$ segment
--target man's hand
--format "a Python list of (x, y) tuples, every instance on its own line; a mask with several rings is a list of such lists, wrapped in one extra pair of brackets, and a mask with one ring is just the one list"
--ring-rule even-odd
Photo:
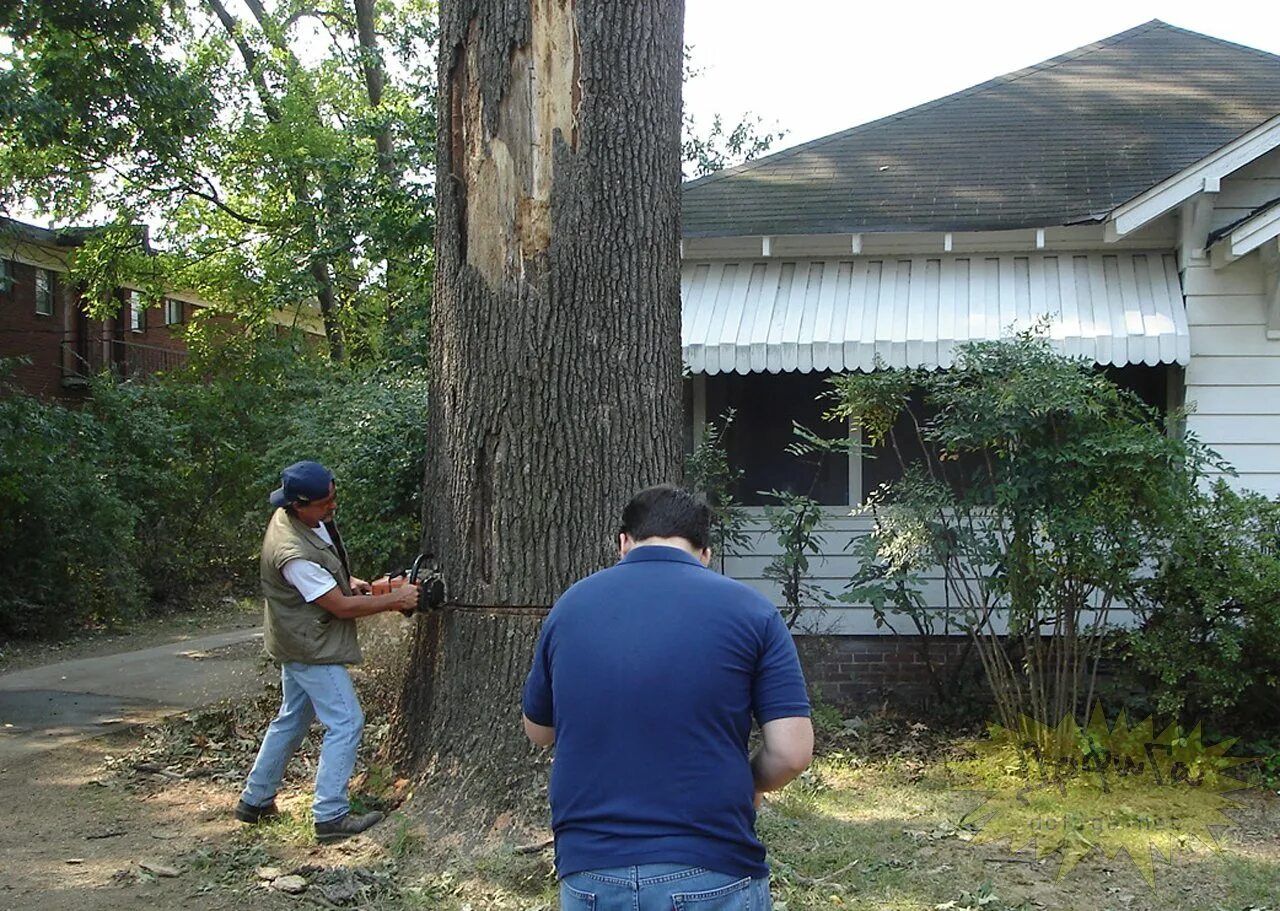
[(370, 583), (353, 576), (349, 577), (350, 586), (353, 592), (358, 595), (369, 595), (372, 591), (372, 587)]
[(410, 611), (418, 607), (419, 589), (418, 584), (406, 583), (391, 592), (390, 596), (398, 599), (393, 609), (404, 611)]
[(315, 600), (316, 604), (339, 618), (357, 618), (390, 611), (406, 611), (417, 607), (419, 586), (407, 583), (387, 594), (375, 595), (345, 595), (336, 587)]

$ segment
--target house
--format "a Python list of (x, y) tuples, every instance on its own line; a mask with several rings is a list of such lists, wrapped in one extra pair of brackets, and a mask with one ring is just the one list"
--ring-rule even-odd
[[(125, 378), (137, 378), (173, 369), (185, 363), (187, 350), (183, 330), (195, 312), (209, 305), (194, 294), (173, 290), (158, 301), (145, 299), (139, 289), (123, 287), (113, 292), (120, 305), (116, 315), (101, 320), (88, 316), (80, 293), (68, 276), (70, 253), (83, 244), (92, 229), (80, 228), (53, 230), (0, 217), (0, 358), (22, 358), (28, 361), (15, 367), (8, 380), (30, 394), (67, 401), (76, 401), (86, 394), (88, 377), (108, 369)], [(296, 323), (311, 336), (324, 334), (318, 320), (309, 315), (273, 314), (274, 321), (284, 329)]]
[[(1065, 353), (1087, 356), (1157, 407), (1192, 406), (1187, 427), (1237, 468), (1233, 484), (1275, 496), (1280, 493), (1280, 57), (1154, 21), (921, 106), (686, 183), (683, 196), (683, 355), (691, 373), (691, 436), (728, 406), (738, 414), (727, 439), (730, 456), (744, 469), (743, 500), (775, 487), (809, 490), (830, 508), (830, 532), (814, 575), (828, 591), (839, 592), (856, 568), (844, 546), (869, 520), (848, 513), (892, 471), (891, 462), (855, 456), (811, 469), (784, 454), (793, 421), (817, 427), (822, 407), (812, 400), (832, 372), (872, 370), (877, 358), (892, 366), (948, 367), (958, 342), (993, 338), (1049, 315), (1052, 339)], [(891, 647), (876, 630), (870, 609), (840, 606), (806, 619), (848, 663), (871, 662), (862, 680), (893, 682)], [(754, 549), (727, 559), (726, 571), (778, 597), (761, 572), (778, 546), (758, 527)]]

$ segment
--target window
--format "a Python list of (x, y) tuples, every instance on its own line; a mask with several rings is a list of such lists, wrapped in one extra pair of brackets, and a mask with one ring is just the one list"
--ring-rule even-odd
[(830, 402), (819, 397), (828, 389), (826, 373), (745, 374), (718, 374), (706, 378), (706, 419), (717, 420), (729, 408), (735, 409), (734, 421), (723, 438), (729, 462), (744, 472), (734, 496), (744, 505), (769, 505), (775, 501), (760, 492), (778, 490), (807, 495), (826, 505), (847, 505), (849, 501), (849, 456), (843, 452), (797, 456), (786, 450), (795, 441), (794, 422), (826, 438), (848, 438), (844, 425), (823, 420)]
[(145, 332), (146, 327), (145, 312), (145, 307), (140, 294), (136, 291), (126, 291), (129, 310), (130, 327), (133, 332)]
[(53, 277), (49, 270), (38, 268), (35, 271), (35, 311), (37, 315), (53, 316), (54, 310)]
[(13, 263), (8, 260), (0, 260), (0, 293), (7, 293), (11, 291), (15, 283)]
[(165, 325), (170, 325), (181, 324), (183, 321), (183, 302), (175, 299), (167, 298), (164, 301), (164, 319)]
[[(879, 446), (865, 446), (862, 451), (862, 494), (864, 499), (883, 484), (895, 482), (903, 477), (905, 465), (924, 464), (925, 448), (921, 442), (918, 428), (926, 425), (936, 412), (927, 406), (918, 390), (911, 398), (908, 413), (904, 412), (891, 429), (885, 442)], [(1100, 368), (1106, 377), (1122, 388), (1132, 392), (1161, 415), (1168, 415), (1173, 398), (1172, 391), (1181, 388), (1181, 380), (1176, 374), (1176, 368), (1161, 364), (1156, 366), (1136, 365)], [(968, 452), (945, 462), (933, 461), (934, 469), (955, 491), (982, 489), (988, 476), (987, 457), (980, 452)]]

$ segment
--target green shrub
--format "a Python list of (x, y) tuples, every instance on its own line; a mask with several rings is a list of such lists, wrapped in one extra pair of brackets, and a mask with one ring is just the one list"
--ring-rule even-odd
[[(963, 632), (982, 666), (1000, 723), (1017, 730), (1022, 715), (1052, 726), (1069, 714), (1082, 721), (1092, 704), (1097, 668), (1113, 627), (1112, 610), (1130, 602), (1132, 589), (1154, 554), (1161, 553), (1199, 476), (1220, 461), (1194, 438), (1168, 435), (1161, 415), (1082, 360), (1060, 356), (1043, 333), (1025, 332), (1005, 340), (958, 345), (955, 365), (947, 371), (891, 370), (834, 377), (837, 417), (849, 419), (872, 446), (887, 443), (905, 469), (900, 479), (884, 484), (869, 497), (863, 511), (873, 518), (869, 539), (856, 543), (864, 568), (851, 583), (847, 601), (870, 604), (882, 623), (890, 615), (904, 614), (919, 634)], [(942, 574), (947, 602), (941, 629), (922, 591), (925, 578)]]
[(342, 527), (356, 573), (372, 575), (418, 551), (425, 434), (425, 372), (404, 368), (394, 375), (347, 371), (302, 360), (285, 372), (279, 358), (260, 361), (267, 369), (247, 369), (241, 361), (231, 375), (209, 375), (208, 368), (144, 383), (96, 380), (89, 400), (77, 411), (14, 392), (0, 399), (0, 544), (10, 569), (23, 583), (0, 594), (0, 632), (12, 636), (56, 636), (72, 627), (121, 619), (145, 609), (168, 610), (213, 587), (249, 591), (257, 588), (257, 552), (270, 508), (267, 499), (285, 465), (305, 457), (326, 462), (338, 476)]
[(137, 569), (138, 548), (132, 534), (138, 512), (120, 494), (103, 429), (89, 416), (16, 393), (0, 398), (0, 546), (9, 583), (0, 588), (0, 633), (14, 637), (57, 636), (76, 624), (99, 623), (136, 612), (143, 604), (143, 581)]
[(1256, 494), (1234, 492), (1220, 481), (1212, 490), (1194, 498), (1171, 540), (1167, 555), (1151, 578), (1141, 584), (1134, 602), (1143, 624), (1127, 636), (1128, 652), (1139, 669), (1151, 677), (1158, 710), (1195, 720), (1234, 721), (1272, 726), (1280, 722), (1280, 504)]
[(294, 384), (286, 390), (296, 400), (267, 450), (265, 471), (258, 491), (261, 523), (266, 521), (265, 495), (277, 485), (280, 468), (300, 459), (320, 460), (334, 472), (338, 487), (338, 516), (354, 571), (367, 577), (395, 566), (404, 567), (419, 550), (421, 535), (421, 493), (426, 445), (426, 375), (424, 370), (404, 368), (393, 375), (380, 373), (347, 382), (324, 378)]

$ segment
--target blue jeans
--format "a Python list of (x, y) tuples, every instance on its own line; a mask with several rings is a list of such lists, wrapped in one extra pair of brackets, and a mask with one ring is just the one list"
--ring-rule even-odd
[(562, 911), (768, 911), (772, 908), (768, 877), (754, 879), (719, 873), (685, 864), (648, 864), (635, 866), (587, 871), (568, 875), (560, 880), (560, 903)]
[(347, 670), (343, 665), (313, 665), (286, 661), (281, 667), (283, 697), (280, 711), (269, 726), (241, 797), (247, 804), (263, 807), (274, 799), (289, 759), (299, 746), (316, 717), (326, 727), (316, 776), (313, 809), (315, 822), (331, 821), (349, 813), (348, 783), (353, 771), (364, 724), (364, 717)]

